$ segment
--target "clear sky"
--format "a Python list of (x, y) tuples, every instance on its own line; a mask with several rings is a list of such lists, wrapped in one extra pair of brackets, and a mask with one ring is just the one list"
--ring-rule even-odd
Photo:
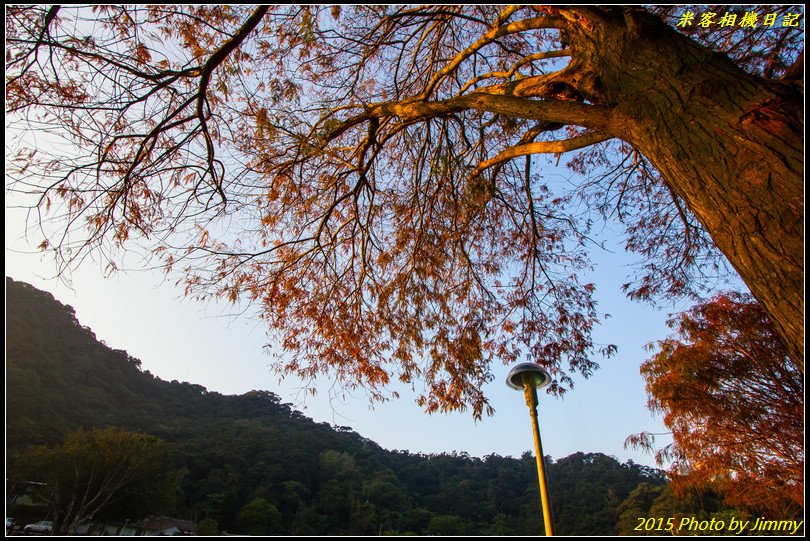
[[(497, 413), (476, 423), (468, 413), (426, 415), (415, 403), (416, 394), (406, 387), (398, 390), (402, 398), (370, 408), (365, 395), (337, 396), (330, 380), (318, 380), (319, 395), (312, 397), (301, 391), (301, 382), (289, 377), (281, 382), (269, 368), (271, 357), (262, 350), (266, 342), (264, 325), (249, 314), (232, 317), (233, 307), (215, 303), (202, 304), (183, 297), (173, 278), (164, 281), (160, 273), (147, 270), (128, 270), (106, 279), (102, 273), (103, 264), (89, 260), (71, 275), (71, 288), (54, 278), (55, 264), (32, 248), (42, 239), (24, 239), (25, 214), (18, 209), (6, 208), (6, 275), (52, 293), (60, 302), (73, 306), (82, 325), (89, 326), (110, 348), (123, 349), (142, 361), (143, 367), (162, 379), (187, 381), (224, 394), (239, 394), (255, 389), (270, 390), (317, 421), (352, 427), (355, 431), (389, 449), (406, 449), (413, 452), (457, 451), (480, 457), (493, 453), (516, 456), (532, 449), (530, 418), (521, 393), (507, 388), (504, 382), (509, 366), (493, 367), (497, 376), (486, 391)], [(557, 459), (578, 451), (603, 453), (653, 466), (653, 456), (622, 448), (627, 435), (641, 431), (666, 432), (661, 421), (649, 413), (638, 365), (648, 356), (643, 345), (668, 335), (667, 313), (627, 299), (619, 288), (628, 272), (629, 257), (617, 245), (614, 252), (593, 253), (598, 268), (591, 279), (596, 283), (600, 311), (612, 314), (595, 332), (595, 342), (616, 344), (620, 350), (614, 358), (599, 360), (601, 367), (587, 381), (577, 375), (575, 388), (561, 398), (540, 394), (540, 424), (545, 454)], [(658, 442), (669, 443), (664, 436)]]

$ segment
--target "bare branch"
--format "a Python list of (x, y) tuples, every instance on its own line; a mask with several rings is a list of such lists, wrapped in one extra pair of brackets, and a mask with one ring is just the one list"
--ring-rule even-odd
[(613, 137), (596, 131), (592, 131), (582, 135), (565, 140), (549, 141), (541, 141), (514, 146), (507, 149), (496, 156), (479, 164), (471, 173), (471, 177), (477, 175), (486, 169), (502, 163), (516, 157), (544, 153), (551, 153), (556, 154), (579, 149), (601, 142), (611, 139)]

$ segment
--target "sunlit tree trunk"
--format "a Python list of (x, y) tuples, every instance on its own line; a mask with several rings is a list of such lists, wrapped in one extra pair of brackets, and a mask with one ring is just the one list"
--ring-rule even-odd
[(570, 13), (577, 53), (570, 72), (583, 68), (575, 85), (597, 103), (614, 107), (613, 125), (618, 135), (633, 145), (658, 168), (667, 183), (699, 220), (763, 306), (803, 371), (804, 265), (803, 211), (803, 96), (800, 86), (791, 81), (770, 81), (744, 73), (724, 55), (713, 52), (680, 35), (654, 17), (640, 12), (614, 12), (613, 16), (588, 11), (584, 15)]

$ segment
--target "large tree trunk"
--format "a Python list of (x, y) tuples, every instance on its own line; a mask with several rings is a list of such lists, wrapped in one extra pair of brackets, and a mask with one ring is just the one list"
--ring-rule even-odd
[(723, 54), (714, 53), (685, 38), (654, 17), (635, 10), (608, 13), (591, 11), (568, 17), (574, 19), (575, 67), (593, 75), (579, 80), (595, 102), (616, 107), (615, 134), (633, 145), (658, 168), (666, 182), (686, 202), (768, 313), (803, 371), (804, 316), (803, 287), (804, 246), (803, 231), (803, 96), (799, 86), (787, 81), (769, 81), (746, 74)]

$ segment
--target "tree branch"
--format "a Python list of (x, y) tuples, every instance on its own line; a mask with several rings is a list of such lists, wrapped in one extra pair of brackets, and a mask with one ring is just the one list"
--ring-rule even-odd
[[(483, 47), (506, 35), (512, 34), (534, 29), (555, 28), (559, 28), (559, 23), (551, 20), (549, 17), (535, 17), (510, 23), (493, 28), (456, 56), (450, 63), (437, 73), (427, 86), (420, 96), (421, 99), (425, 99), (430, 96), (440, 82), (448, 75), (456, 70), (461, 63)], [(504, 18), (502, 13), (500, 18)]]
[(213, 71), (243, 42), (250, 33), (260, 22), (269, 9), (269, 6), (265, 5), (256, 8), (256, 9), (233, 37), (216, 50), (206, 62), (201, 71), (196, 110), (205, 141), (209, 168), (213, 183), (224, 203), (226, 198), (221, 182), (217, 178), (214, 162), (214, 145), (207, 125), (205, 108), (207, 89)]
[(612, 136), (594, 131), (570, 139), (551, 141), (542, 141), (514, 146), (507, 149), (496, 156), (479, 164), (470, 175), (473, 176), (479, 174), (485, 169), (504, 162), (516, 157), (542, 153), (560, 153), (575, 150), (601, 142), (612, 138)]
[(513, 65), (509, 71), (495, 71), (482, 74), (475, 77), (467, 82), (458, 93), (462, 94), (474, 85), (484, 79), (493, 78), (509, 79), (514, 75), (521, 66), (534, 61), (571, 56), (571, 49), (564, 50), (542, 51), (525, 57)]
[(347, 119), (326, 134), (324, 138), (327, 143), (335, 139), (350, 128), (373, 118), (397, 117), (406, 122), (425, 120), (467, 110), (474, 110), (499, 114), (512, 117), (575, 125), (608, 132), (611, 123), (610, 108), (567, 101), (541, 100), (533, 100), (511, 96), (491, 94), (487, 92), (477, 91), (469, 94), (432, 102), (416, 99), (377, 103), (366, 106), (364, 112)]

